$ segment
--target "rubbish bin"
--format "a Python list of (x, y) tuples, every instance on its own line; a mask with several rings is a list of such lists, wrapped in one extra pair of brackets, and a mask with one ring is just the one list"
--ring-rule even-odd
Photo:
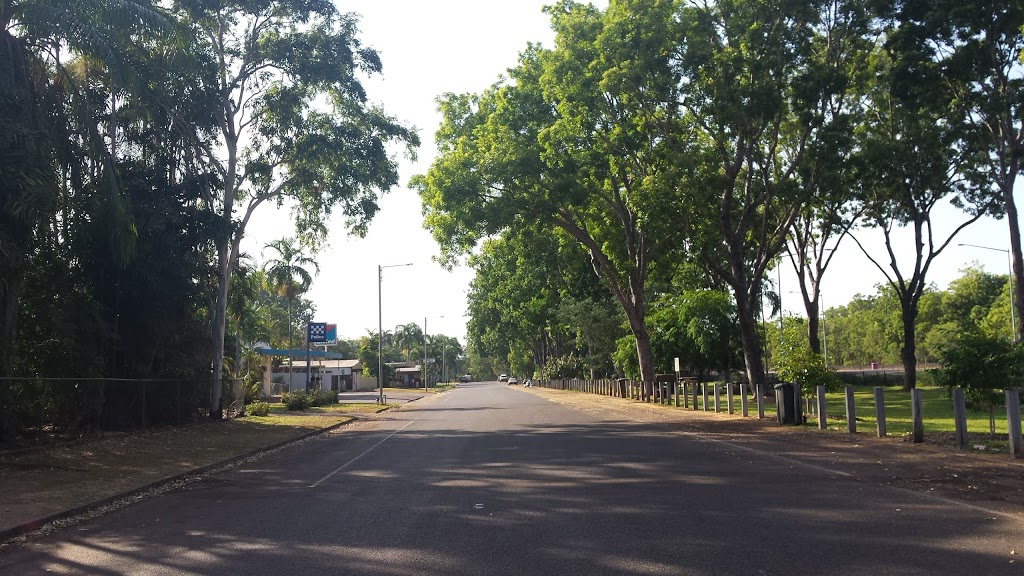
[(777, 416), (779, 424), (802, 424), (802, 416), (796, 391), (796, 387), (793, 383), (785, 382), (780, 382), (774, 386), (776, 397)]
[(871, 362), (870, 364), (870, 368), (873, 370), (877, 370), (879, 365), (878, 364), (877, 362)]

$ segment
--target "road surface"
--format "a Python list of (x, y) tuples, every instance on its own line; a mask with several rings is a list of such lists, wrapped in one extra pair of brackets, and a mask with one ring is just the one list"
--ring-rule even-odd
[(535, 575), (542, 574), (821, 575), (1023, 574), (1021, 517), (915, 491), (862, 484), (838, 470), (740, 448), (735, 442), (675, 432), (665, 424), (638, 422), (552, 402), (528, 390), (495, 383), (472, 383), (272, 454), (178, 490), (84, 522), (0, 554), (0, 575), (64, 574), (141, 575), (187, 574), (316, 575)]

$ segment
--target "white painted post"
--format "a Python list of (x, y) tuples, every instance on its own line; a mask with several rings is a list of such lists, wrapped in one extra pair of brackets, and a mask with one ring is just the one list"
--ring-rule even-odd
[(920, 390), (915, 388), (911, 390), (912, 426), (912, 439), (913, 443), (919, 443), (923, 442), (923, 414), (922, 395)]
[(955, 425), (955, 433), (957, 446), (961, 449), (966, 449), (968, 445), (967, 422), (965, 396), (962, 388), (955, 388), (953, 391), (953, 413)]
[(1022, 438), (1021, 425), (1021, 412), (1020, 389), (1006, 389), (1005, 392), (1007, 412), (1008, 433), (1010, 445), (1011, 456), (1015, 458), (1024, 457), (1024, 438)]
[(826, 394), (826, 390), (825, 386), (817, 386), (816, 389), (817, 401), (818, 423), (819, 429), (823, 430), (827, 429), (827, 415)]
[(886, 435), (886, 423), (884, 397), (884, 387), (874, 387), (875, 410), (877, 434), (879, 438), (884, 438)]
[(847, 424), (847, 429), (848, 433), (856, 433), (856, 418), (855, 411), (854, 392), (853, 387), (847, 386), (845, 389), (845, 401)]

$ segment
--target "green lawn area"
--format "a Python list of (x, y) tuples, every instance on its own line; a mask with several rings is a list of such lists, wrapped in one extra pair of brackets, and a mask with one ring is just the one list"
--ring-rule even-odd
[[(922, 393), (923, 426), (926, 434), (953, 434), (955, 430), (952, 402), (945, 388), (930, 386), (918, 386)], [(883, 387), (886, 407), (885, 411), (887, 434), (891, 436), (902, 436), (912, 433), (910, 391), (903, 391), (900, 386)], [(989, 436), (990, 428), (988, 412), (968, 411), (968, 433), (982, 438), (972, 438), (972, 442), (984, 443), (991, 450), (1001, 450), (1008, 445), (1006, 416), (1005, 409), (998, 407), (995, 412), (995, 438)], [(862, 387), (854, 386), (854, 394), (858, 433), (875, 434), (876, 428), (873, 387), (867, 386)], [(846, 431), (845, 392), (841, 390), (826, 395), (828, 421), (827, 425), (830, 430)], [(774, 398), (765, 401), (765, 418), (775, 418), (777, 413)], [(757, 417), (757, 407), (754, 397), (750, 396), (748, 400), (748, 412), (751, 417)], [(720, 412), (727, 412), (727, 398), (723, 387), (720, 399)], [(817, 417), (812, 414), (805, 414), (808, 426), (817, 427)], [(714, 411), (714, 395), (709, 388), (708, 409)], [(740, 414), (740, 401), (737, 396), (734, 401), (734, 412)], [(696, 408), (702, 408), (702, 395), (698, 392)], [(692, 387), (688, 390), (692, 404)], [(811, 390), (812, 403), (816, 403)]]
[[(953, 404), (945, 388), (921, 386), (923, 426), (926, 433), (954, 433)], [(885, 414), (887, 431), (890, 435), (900, 435), (909, 434), (912, 430), (910, 392), (904, 391), (898, 386), (884, 388), (886, 410)], [(855, 415), (858, 421), (858, 430), (873, 431), (876, 427), (873, 387), (854, 387)], [(830, 418), (828, 427), (846, 430), (845, 395), (843, 391), (826, 395), (827, 415), (841, 417), (835, 420)], [(988, 434), (990, 430), (989, 417), (988, 413), (968, 410), (968, 432), (972, 434)], [(995, 410), (995, 429), (997, 435), (1005, 436), (1007, 432), (1006, 412), (1000, 407)]]
[[(373, 403), (341, 403), (332, 405), (310, 408), (302, 412), (293, 412), (290, 414), (315, 414), (338, 413), (376, 413), (391, 407), (396, 406), (396, 404), (388, 404), (380, 405)], [(280, 403), (270, 404), (270, 409), (271, 415), (276, 414), (288, 414), (285, 404)]]

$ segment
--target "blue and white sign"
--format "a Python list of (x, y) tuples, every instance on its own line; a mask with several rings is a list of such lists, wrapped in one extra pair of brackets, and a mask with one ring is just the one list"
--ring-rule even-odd
[(323, 343), (328, 341), (327, 336), (327, 323), (314, 323), (310, 322), (307, 326), (307, 341), (310, 343)]

